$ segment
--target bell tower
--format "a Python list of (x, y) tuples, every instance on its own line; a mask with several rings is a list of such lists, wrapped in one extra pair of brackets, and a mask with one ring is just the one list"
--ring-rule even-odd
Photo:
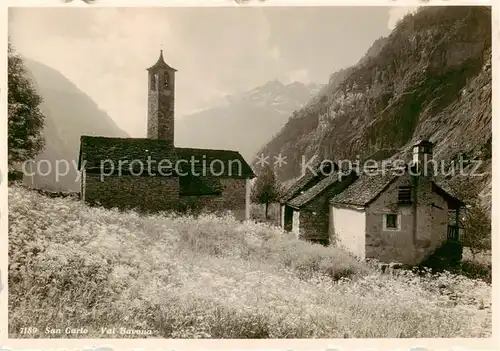
[(164, 61), (163, 52), (161, 49), (158, 61), (152, 66), (147, 69), (148, 73), (148, 110), (147, 137), (152, 139), (167, 140), (172, 147), (174, 146), (174, 127), (175, 79), (175, 73), (177, 70), (171, 67)]

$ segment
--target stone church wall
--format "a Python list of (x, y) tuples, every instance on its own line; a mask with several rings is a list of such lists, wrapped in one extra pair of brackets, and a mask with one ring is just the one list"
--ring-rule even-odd
[(85, 179), (84, 200), (91, 205), (100, 205), (107, 208), (136, 209), (140, 211), (151, 212), (177, 210), (179, 202), (179, 179), (175, 177), (156, 177), (125, 175), (117, 176), (107, 176), (101, 181), (99, 174), (86, 173), (84, 177)]
[(246, 189), (246, 179), (230, 178), (221, 178), (222, 190), (222, 195), (180, 196), (180, 210), (189, 210), (195, 213), (198, 213), (203, 211), (221, 213), (231, 210), (237, 219), (244, 220), (245, 218), (245, 211), (246, 205), (245, 201)]

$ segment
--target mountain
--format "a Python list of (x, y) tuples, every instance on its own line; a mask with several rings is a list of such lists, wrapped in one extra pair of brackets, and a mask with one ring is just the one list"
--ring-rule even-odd
[(193, 147), (238, 150), (248, 161), (252, 158), (260, 147), (269, 141), (283, 126), (292, 112), (299, 109), (314, 96), (319, 92), (322, 86), (317, 84), (304, 84), (297, 81), (286, 85), (277, 80), (272, 80), (261, 86), (238, 95), (228, 96), (220, 106), (185, 116), (176, 122), (176, 144)]
[[(96, 103), (58, 71), (41, 63), (28, 59), (24, 59), (25, 68), (33, 82), (39, 95), (43, 98), (41, 109), (46, 118), (43, 132), (46, 142), (46, 146), (44, 150), (35, 160), (32, 171), (28, 168), (28, 172), (37, 172), (34, 178), (25, 175), (24, 182), (33, 185), (38, 188), (60, 191), (79, 191), (79, 181), (76, 168), (79, 150), (80, 136), (84, 134), (123, 137), (127, 136), (104, 111), (100, 110)], [(69, 165), (66, 176), (56, 176), (56, 165), (59, 159), (59, 173), (66, 173), (65, 160)]]
[(307, 162), (313, 156), (335, 160), (366, 158), (376, 153), (382, 158), (407, 156), (412, 145), (417, 139), (428, 138), (435, 143), (434, 157), (441, 160), (466, 159), (480, 161), (485, 175), (477, 179), (484, 184), (484, 195), (491, 193), (491, 143), (492, 139), (491, 112), (491, 9), (483, 7), (424, 7), (415, 13), (406, 16), (387, 38), (379, 38), (355, 66), (333, 73), (328, 84), (305, 106), (292, 115), (278, 134), (258, 152), (270, 156), (281, 154), (287, 157), (287, 163), (277, 170), (280, 180), (287, 181), (300, 176), (302, 160)]

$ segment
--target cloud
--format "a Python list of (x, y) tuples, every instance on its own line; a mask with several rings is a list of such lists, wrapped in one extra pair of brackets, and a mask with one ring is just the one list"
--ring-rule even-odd
[(275, 59), (275, 60), (279, 60), (281, 56), (281, 53), (279, 47), (275, 46), (273, 46), (270, 51), (270, 53), (271, 57)]
[[(145, 113), (147, 104), (146, 69), (157, 60), (162, 42), (166, 62), (178, 70), (176, 82), (176, 107), (178, 116), (200, 108), (210, 106), (211, 102), (231, 90), (259, 84), (267, 79), (269, 73), (267, 69), (258, 69), (263, 65), (270, 68), (269, 61), (273, 60), (267, 43), (269, 32), (265, 17), (256, 12), (252, 17), (232, 8), (219, 9), (203, 8), (196, 11), (190, 8), (99, 8), (95, 9), (41, 8), (14, 9), (15, 14), (10, 32), (16, 49), (22, 54), (57, 69), (86, 93), (117, 122), (136, 137), (145, 133)], [(248, 71), (241, 71), (242, 66)]]
[(395, 27), (398, 21), (403, 18), (406, 14), (410, 13), (414, 13), (418, 8), (418, 6), (408, 7), (401, 6), (397, 7), (393, 7), (389, 9), (389, 13), (388, 28), (389, 30), (393, 30)]

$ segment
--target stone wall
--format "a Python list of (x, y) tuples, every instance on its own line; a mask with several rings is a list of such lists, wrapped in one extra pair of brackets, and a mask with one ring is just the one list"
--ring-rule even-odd
[(431, 178), (427, 177), (421, 177), (417, 179), (416, 186), (417, 199), (416, 208), (416, 230), (415, 239), (414, 262), (419, 263), (423, 261), (446, 242), (447, 238), (448, 214), (448, 209), (447, 202), (439, 195), (432, 191), (432, 185)]
[[(405, 264), (418, 264), (446, 241), (447, 221), (447, 205), (442, 197), (433, 192), (430, 179), (423, 177), (415, 181), (409, 176), (403, 176), (396, 181), (372, 203), (366, 208), (366, 258), (374, 258), (386, 262), (399, 262)], [(413, 185), (413, 203), (406, 205), (398, 204), (398, 191), (400, 186)], [(396, 229), (383, 229), (383, 216), (388, 213), (395, 213), (399, 214), (400, 227)]]
[(308, 203), (301, 209), (300, 222), (300, 227), (301, 239), (319, 242), (326, 245), (330, 244), (329, 227), (329, 201), (336, 195), (341, 192), (351, 184), (354, 180), (354, 176), (349, 176), (341, 181), (333, 184)]
[(280, 227), (284, 229), (285, 229), (285, 205), (281, 204), (280, 205)]
[(203, 211), (218, 213), (223, 213), (229, 210), (240, 220), (244, 220), (246, 216), (246, 179), (230, 178), (221, 178), (222, 191), (222, 195), (189, 196), (180, 196), (180, 210), (188, 210), (194, 213), (199, 213)]
[[(447, 240), (448, 214), (448, 206), (446, 201), (440, 196), (434, 192), (430, 192), (427, 200), (429, 205), (424, 208), (428, 211), (423, 214), (427, 220), (417, 222), (417, 236), (419, 232), (424, 234), (426, 230), (430, 230), (430, 241), (416, 241), (416, 255), (415, 260), (419, 262), (422, 261), (428, 257), (436, 250), (445, 244)], [(426, 224), (430, 222), (430, 226)]]
[(80, 173), (81, 178), (80, 185), (80, 197), (81, 199), (85, 199), (86, 183), (86, 174), (87, 174), (85, 169), (83, 169)]
[(432, 230), (433, 224), (431, 220), (432, 216), (433, 208), (432, 204), (438, 196), (432, 191), (431, 177), (416, 177), (414, 182), (415, 190), (415, 207), (416, 221), (415, 244), (417, 247), (426, 248), (430, 247), (432, 239)]
[(322, 241), (326, 244), (328, 244), (328, 202), (331, 197), (327, 194), (321, 194), (302, 208), (300, 218), (300, 238), (305, 240), (316, 241)]
[(327, 245), (329, 241), (328, 236), (328, 214), (323, 209), (319, 208), (315, 210), (309, 208), (305, 208), (300, 211), (300, 239), (317, 242), (321, 241)]
[(292, 231), (297, 237), (298, 239), (300, 236), (300, 212), (296, 210), (293, 210), (292, 225)]
[[(158, 139), (164, 140), (171, 141), (172, 145), (175, 145), (174, 138), (174, 121), (175, 91), (173, 88), (166, 88), (160, 90), (159, 100), (158, 115)], [(174, 84), (174, 74), (169, 72), (169, 75), (171, 82), (170, 84)]]
[(223, 213), (229, 210), (240, 220), (246, 219), (247, 212), (246, 201), (247, 192), (246, 187), (247, 179), (221, 178), (222, 189), (222, 195), (190, 196), (179, 196), (179, 177), (156, 177), (126, 175), (118, 176), (107, 176), (101, 181), (99, 174), (85, 173), (83, 177), (82, 186), (82, 193), (86, 202), (91, 205), (100, 205), (107, 208), (134, 209), (145, 212), (172, 211), (191, 211), (191, 213), (199, 213), (203, 211), (218, 213)]
[(148, 95), (148, 109), (147, 132), (147, 137), (151, 139), (158, 139), (158, 108), (159, 96), (157, 91), (150, 88)]
[(441, 197), (436, 194), (434, 197), (433, 206), (432, 217), (432, 221), (433, 225), (432, 229), (431, 248), (436, 248), (443, 244), (447, 239), (447, 230), (449, 222), (448, 219), (448, 205), (446, 201)]
[[(148, 117), (147, 134), (148, 138), (170, 141), (172, 146), (174, 145), (174, 125), (175, 87), (175, 73), (162, 69), (158, 69), (149, 73), (148, 108)], [(152, 75), (157, 75), (157, 79), (152, 79)], [(168, 75), (167, 85), (165, 85), (165, 80)]]
[(300, 222), (300, 227), (301, 239), (313, 241), (320, 241), (325, 244), (329, 244), (329, 235), (328, 231), (329, 221), (329, 201), (334, 195), (331, 190), (330, 192), (326, 192), (318, 196), (313, 200), (307, 204), (301, 209)]
[[(398, 192), (400, 186), (411, 186), (411, 181), (410, 177), (403, 176), (390, 185), (379, 197), (366, 208), (366, 258), (375, 258), (385, 262), (390, 262), (395, 261), (403, 263), (412, 263), (414, 254), (415, 219), (415, 209), (412, 204), (401, 206), (398, 203)], [(400, 227), (397, 229), (390, 229), (384, 230), (384, 216), (390, 213), (397, 213), (399, 217), (399, 223)]]
[(84, 200), (91, 205), (100, 205), (107, 208), (136, 209), (142, 212), (152, 212), (177, 210), (179, 202), (179, 179), (176, 177), (162, 177), (158, 176), (154, 177), (144, 176), (123, 175), (105, 176), (101, 182), (101, 175), (87, 172), (85, 175), (84, 190)]
[(283, 228), (284, 230), (289, 232), (293, 230), (293, 215), (295, 211), (290, 206), (286, 205), (284, 205), (283, 208)]

